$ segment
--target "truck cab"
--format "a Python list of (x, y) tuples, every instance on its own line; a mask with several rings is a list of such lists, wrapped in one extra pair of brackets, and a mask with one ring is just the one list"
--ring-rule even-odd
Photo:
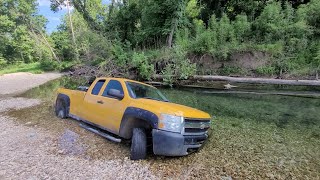
[(65, 118), (69, 117), (81, 121), (86, 129), (93, 131), (111, 140), (118, 142), (122, 140), (131, 140), (131, 160), (145, 159), (147, 150), (147, 137), (152, 138), (153, 153), (157, 155), (172, 156), (181, 156), (186, 155), (195, 150), (199, 149), (208, 137), (208, 130), (210, 126), (211, 118), (209, 114), (199, 110), (170, 102), (158, 89), (150, 85), (139, 82), (121, 78), (97, 78), (89, 88), (82, 88), (82, 90), (71, 90), (62, 88), (58, 89), (55, 108), (56, 115), (61, 118)]

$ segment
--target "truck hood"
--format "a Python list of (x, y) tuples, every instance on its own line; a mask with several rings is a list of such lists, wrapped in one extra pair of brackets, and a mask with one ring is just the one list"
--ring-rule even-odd
[(166, 102), (154, 100), (146, 99), (140, 98), (142, 99), (135, 99), (134, 103), (134, 107), (138, 107), (152, 112), (156, 112), (157, 115), (160, 115), (162, 113), (168, 114), (190, 118), (207, 119), (211, 118), (209, 114), (205, 112), (201, 111), (197, 109), (182, 105), (173, 103), (171, 102)]

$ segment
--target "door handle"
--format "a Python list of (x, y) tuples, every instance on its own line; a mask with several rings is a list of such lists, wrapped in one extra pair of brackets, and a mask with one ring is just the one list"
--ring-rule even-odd
[(98, 101), (96, 102), (100, 104), (101, 104), (105, 103), (104, 102), (100, 100)]

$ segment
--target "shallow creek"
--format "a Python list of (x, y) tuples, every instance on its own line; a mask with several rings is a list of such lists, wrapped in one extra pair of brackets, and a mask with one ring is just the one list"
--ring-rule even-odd
[[(162, 92), (173, 102), (184, 104), (208, 112), (214, 117), (209, 140), (200, 152), (184, 157), (178, 157), (172, 158), (155, 156), (150, 153), (147, 159), (139, 163), (148, 165), (153, 172), (163, 177), (174, 178), (203, 178), (214, 179), (218, 178), (251, 179), (271, 178), (280, 179), (320, 179), (320, 89), (303, 87), (294, 88), (287, 86), (270, 86), (237, 84), (235, 88), (226, 91), (220, 87), (207, 89), (197, 88), (161, 88)], [(62, 78), (42, 85), (27, 92), (21, 96), (29, 98), (37, 98), (43, 101), (40, 105), (30, 108), (8, 111), (7, 115), (14, 117), (21, 123), (36, 128), (41, 128), (57, 136), (56, 144), (61, 154), (87, 159), (125, 159), (129, 157), (129, 142), (113, 143), (79, 127), (79, 122), (71, 119), (61, 120), (55, 117), (53, 110), (55, 91), (58, 87), (62, 86), (75, 88), (79, 85), (68, 78)]]

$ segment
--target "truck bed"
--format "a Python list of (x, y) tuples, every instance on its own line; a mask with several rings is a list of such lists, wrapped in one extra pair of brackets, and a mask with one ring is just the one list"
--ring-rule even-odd
[(82, 106), (84, 98), (86, 94), (86, 92), (85, 91), (75, 90), (67, 89), (63, 88), (59, 88), (57, 91), (58, 94), (63, 94), (67, 95), (70, 99), (70, 112), (68, 113), (79, 116), (81, 115), (78, 113), (82, 111), (80, 110)]

